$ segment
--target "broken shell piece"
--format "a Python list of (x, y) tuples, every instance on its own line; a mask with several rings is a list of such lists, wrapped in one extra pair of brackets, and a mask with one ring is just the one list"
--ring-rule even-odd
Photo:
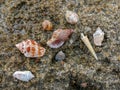
[(78, 14), (72, 11), (66, 11), (65, 17), (68, 23), (73, 24), (77, 23), (79, 19), (78, 15), (76, 15)]
[(85, 37), (83, 33), (81, 33), (81, 38), (84, 43), (90, 51), (95, 58), (97, 60), (98, 60), (97, 56), (89, 40), (86, 35)]
[(41, 47), (36, 41), (32, 40), (28, 40), (30, 39), (23, 41), (17, 44), (16, 45), (16, 46), (21, 52), (22, 53), (27, 57), (42, 57), (43, 56), (45, 52), (45, 48)]
[(15, 73), (14, 71), (13, 77), (18, 79), (22, 81), (26, 81), (27, 82), (33, 78), (34, 78), (34, 75), (29, 71), (16, 71)]
[(69, 36), (73, 33), (73, 30), (71, 29), (63, 29), (65, 30), (61, 29), (57, 29), (59, 30), (54, 31), (51, 39), (47, 41), (47, 45), (52, 48), (58, 48), (63, 45), (66, 40), (68, 40)]
[(96, 31), (93, 35), (94, 40), (94, 44), (97, 46), (101, 46), (102, 44), (102, 42), (104, 38), (104, 33), (100, 28), (99, 26)]

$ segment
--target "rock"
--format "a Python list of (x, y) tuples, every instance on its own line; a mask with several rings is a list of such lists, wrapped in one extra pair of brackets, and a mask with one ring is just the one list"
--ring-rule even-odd
[(26, 81), (27, 82), (33, 78), (34, 78), (34, 75), (29, 71), (16, 71), (15, 73), (14, 71), (13, 77), (14, 77), (22, 81)]
[(65, 54), (61, 51), (60, 51), (56, 54), (55, 59), (56, 61), (60, 61), (65, 59)]
[(87, 26), (85, 28), (85, 33), (92, 31), (91, 30), (91, 28)]
[(96, 31), (93, 35), (94, 40), (94, 44), (97, 46), (101, 46), (102, 44), (102, 42), (104, 38), (104, 33), (100, 28), (99, 26)]

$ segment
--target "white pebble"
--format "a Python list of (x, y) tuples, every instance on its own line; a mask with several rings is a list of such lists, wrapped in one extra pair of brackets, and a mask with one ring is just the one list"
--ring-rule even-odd
[(26, 81), (27, 82), (33, 78), (34, 78), (34, 75), (29, 71), (16, 71), (15, 73), (14, 71), (13, 77), (18, 79), (22, 81)]

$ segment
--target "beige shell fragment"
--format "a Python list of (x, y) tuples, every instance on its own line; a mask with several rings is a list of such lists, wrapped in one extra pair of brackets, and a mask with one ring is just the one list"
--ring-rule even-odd
[(92, 54), (95, 58), (97, 60), (98, 60), (97, 56), (89, 40), (86, 35), (85, 37), (83, 33), (81, 33), (81, 38), (84, 43)]
[(104, 41), (104, 33), (100, 28), (99, 26), (96, 31), (93, 35), (94, 40), (94, 44), (97, 46), (101, 46), (102, 44), (103, 39)]

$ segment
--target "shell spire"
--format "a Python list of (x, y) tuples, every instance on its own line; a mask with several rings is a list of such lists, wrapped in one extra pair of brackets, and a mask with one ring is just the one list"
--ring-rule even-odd
[(61, 29), (57, 29), (59, 30), (54, 31), (52, 36), (50, 40), (47, 41), (47, 45), (52, 48), (58, 48), (63, 45), (66, 40), (68, 40), (69, 36), (73, 33), (73, 29), (63, 29), (65, 30)]
[(81, 33), (81, 38), (84, 43), (92, 54), (95, 58), (97, 61), (98, 59), (98, 58), (90, 42), (88, 38), (86, 38), (88, 37), (83, 35), (85, 34)]
[(41, 47), (36, 41), (28, 39), (28, 40), (23, 41), (17, 44), (16, 45), (16, 46), (21, 52), (22, 53), (27, 57), (42, 57), (43, 56), (45, 52), (45, 48)]

